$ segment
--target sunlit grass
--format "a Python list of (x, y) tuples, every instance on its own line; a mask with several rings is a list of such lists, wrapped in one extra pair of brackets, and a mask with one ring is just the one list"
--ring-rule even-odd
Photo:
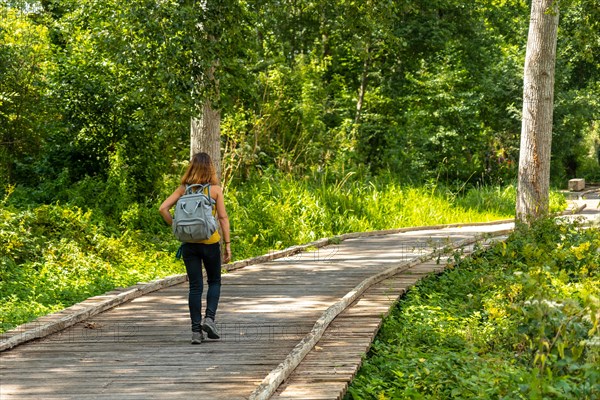
[[(374, 180), (368, 183), (358, 180), (343, 180), (339, 182), (325, 183), (317, 179), (296, 180), (292, 178), (270, 178), (258, 179), (228, 189), (226, 199), (232, 225), (233, 247), (236, 256), (244, 258), (261, 254), (271, 249), (279, 249), (296, 244), (308, 242), (345, 233), (442, 224), (485, 222), (514, 218), (516, 191), (513, 186), (472, 188), (464, 193), (455, 194), (449, 189), (441, 187), (417, 187), (404, 185), (388, 180)], [(565, 207), (564, 197), (553, 193), (551, 209), (557, 211)]]

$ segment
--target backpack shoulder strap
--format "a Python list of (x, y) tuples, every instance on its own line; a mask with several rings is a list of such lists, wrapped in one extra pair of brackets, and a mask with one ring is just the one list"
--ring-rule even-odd
[(192, 184), (190, 185), (186, 185), (186, 187), (185, 194), (189, 194), (201, 192), (203, 193), (205, 188), (211, 185), (207, 184)]
[(216, 204), (216, 202), (210, 195), (210, 189), (211, 185), (210, 184), (206, 184), (205, 187), (207, 189), (207, 193), (206, 193), (211, 204)]

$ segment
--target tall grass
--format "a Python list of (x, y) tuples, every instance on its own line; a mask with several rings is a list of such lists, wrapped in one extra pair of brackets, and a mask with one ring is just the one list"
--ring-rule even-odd
[[(335, 182), (328, 182), (324, 179), (315, 178), (298, 180), (288, 177), (264, 177), (226, 190), (226, 203), (231, 219), (234, 255), (244, 258), (296, 244), (345, 233), (439, 224), (485, 222), (514, 217), (516, 191), (514, 187), (480, 187), (457, 193), (445, 187), (418, 187), (402, 185), (391, 179), (377, 179), (366, 182), (356, 179), (345, 179)], [(564, 197), (553, 193), (551, 209), (557, 211), (565, 207)]]
[(179, 263), (166, 250), (164, 244), (153, 243), (147, 235), (129, 230), (121, 230), (98, 223), (98, 217), (93, 218), (93, 212), (70, 206), (42, 205), (29, 210), (16, 210), (4, 207), (0, 209), (0, 332), (43, 315), (60, 310), (84, 299), (119, 287), (123, 287), (184, 271)]

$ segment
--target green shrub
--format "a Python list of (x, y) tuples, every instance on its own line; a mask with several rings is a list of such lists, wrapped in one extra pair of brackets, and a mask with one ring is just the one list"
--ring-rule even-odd
[(164, 245), (159, 246), (149, 240), (148, 236), (135, 231), (119, 230), (103, 221), (102, 217), (76, 207), (53, 205), (44, 205), (21, 211), (1, 207), (2, 220), (0, 227), (0, 289), (2, 299), (0, 329), (4, 331), (39, 316), (71, 305), (86, 298), (106, 292), (118, 287), (123, 287), (184, 271), (181, 263), (177, 262)]
[(600, 277), (600, 232), (596, 229), (582, 229), (577, 225), (545, 220), (528, 229), (519, 229), (506, 242), (464, 260), (441, 275), (425, 279), (411, 290), (387, 319), (375, 340), (368, 357), (349, 390), (348, 398), (411, 398), (434, 399), (461, 398), (496, 399), (594, 399), (600, 394), (600, 352), (598, 344), (598, 321)]

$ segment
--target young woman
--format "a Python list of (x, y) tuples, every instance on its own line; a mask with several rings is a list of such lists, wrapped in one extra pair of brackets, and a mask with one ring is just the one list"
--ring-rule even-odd
[[(231, 259), (230, 238), (230, 227), (227, 213), (225, 208), (222, 189), (219, 185), (214, 166), (208, 154), (201, 152), (195, 154), (181, 180), (181, 185), (161, 204), (159, 211), (167, 224), (171, 225), (173, 220), (170, 210), (185, 192), (186, 185), (199, 184), (210, 184), (209, 190), (210, 196), (215, 202), (213, 212), (220, 224), (225, 248), (222, 257), (220, 246), (220, 237), (218, 229), (208, 240), (190, 243), (183, 243), (181, 249), (189, 281), (189, 294), (188, 298), (192, 331), (192, 344), (200, 344), (202, 340), (202, 331), (206, 332), (208, 337), (212, 339), (220, 339), (215, 323), (215, 318), (220, 295), (221, 279), (221, 257), (226, 264)], [(202, 321), (203, 265), (207, 275), (208, 286), (205, 316)]]

